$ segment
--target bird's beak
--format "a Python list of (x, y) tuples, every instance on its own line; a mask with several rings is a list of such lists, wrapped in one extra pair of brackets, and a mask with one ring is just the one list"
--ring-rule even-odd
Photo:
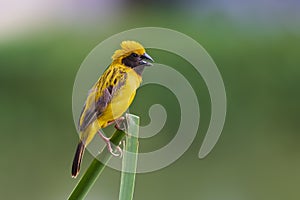
[[(143, 59), (150, 60), (151, 62), (155, 62), (154, 61), (151, 57), (151, 56), (146, 53), (145, 53), (140, 57)], [(152, 64), (143, 60), (143, 62), (142, 60), (143, 64), (145, 64), (147, 66), (152, 66)]]
[(151, 61), (154, 62), (154, 61), (151, 57), (151, 56), (146, 53), (145, 52), (142, 56), (143, 59), (146, 59)]

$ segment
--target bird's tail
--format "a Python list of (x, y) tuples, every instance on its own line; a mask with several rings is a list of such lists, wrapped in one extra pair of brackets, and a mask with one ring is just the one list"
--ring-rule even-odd
[(72, 175), (73, 179), (74, 177), (75, 179), (78, 174), (80, 169), (80, 166), (83, 155), (85, 148), (84, 142), (80, 141), (77, 147), (75, 155), (72, 166)]

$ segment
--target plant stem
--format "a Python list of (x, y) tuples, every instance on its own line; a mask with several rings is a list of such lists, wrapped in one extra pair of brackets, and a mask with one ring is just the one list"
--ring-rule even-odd
[(132, 200), (133, 198), (135, 182), (135, 174), (137, 166), (138, 144), (139, 122), (139, 117), (134, 115), (127, 115), (126, 116), (128, 127), (126, 139), (124, 155), (122, 165), (121, 183), (120, 186), (119, 200)]
[[(75, 188), (71, 194), (68, 199), (71, 200), (79, 200), (84, 198), (102, 172), (110, 158), (111, 158), (111, 153), (107, 151), (105, 146), (105, 148), (99, 155), (102, 159), (102, 163), (96, 158), (94, 159), (89, 167)], [(120, 130), (116, 130), (115, 132), (110, 139), (110, 140), (114, 145), (118, 146), (120, 142), (123, 138), (125, 136), (125, 132), (124, 132)]]

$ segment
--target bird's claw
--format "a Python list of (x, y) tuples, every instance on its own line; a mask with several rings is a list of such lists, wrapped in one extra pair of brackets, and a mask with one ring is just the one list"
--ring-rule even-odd
[(116, 157), (120, 157), (121, 158), (123, 154), (123, 151), (120, 146), (117, 146), (115, 150), (113, 149), (110, 142), (109, 143), (107, 146), (108, 150), (112, 155)]
[[(123, 152), (120, 146), (117, 146), (115, 150), (112, 148), (112, 144), (113, 145), (108, 137), (104, 136), (102, 132), (99, 129), (98, 133), (105, 143), (106, 143), (108, 151), (114, 156), (116, 157), (120, 157), (121, 158), (123, 154)], [(116, 153), (114, 152), (117, 151)]]

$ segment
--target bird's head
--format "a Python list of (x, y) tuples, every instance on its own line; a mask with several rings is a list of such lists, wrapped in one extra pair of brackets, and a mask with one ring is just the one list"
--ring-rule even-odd
[(121, 49), (115, 51), (115, 52), (112, 57), (113, 62), (121, 63), (129, 67), (134, 68), (138, 66), (152, 66), (152, 64), (146, 61), (149, 61), (154, 62), (152, 58), (147, 54), (144, 48), (140, 43), (133, 41), (123, 41), (120, 46), (121, 46)]

